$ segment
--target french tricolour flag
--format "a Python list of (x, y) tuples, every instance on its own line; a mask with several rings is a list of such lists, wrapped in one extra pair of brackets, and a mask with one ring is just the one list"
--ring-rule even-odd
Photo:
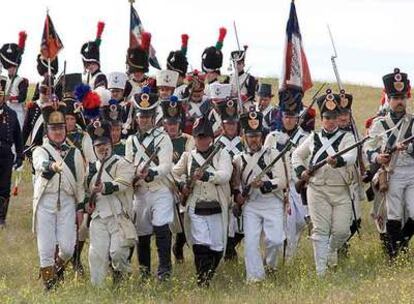
[(313, 85), (308, 64), (302, 43), (302, 39), (294, 1), (292, 0), (289, 17), (286, 29), (287, 38), (286, 36), (285, 54), (283, 62), (282, 72), (279, 87), (282, 89), (288, 87), (294, 87), (301, 88), (304, 92), (312, 87)]
[[(141, 34), (144, 30), (141, 20), (137, 12), (131, 2), (130, 23), (130, 36), (129, 47), (135, 47), (139, 45)], [(150, 45), (149, 52), (149, 62), (153, 67), (157, 69), (161, 69), (161, 68), (157, 59), (155, 50), (152, 45)]]

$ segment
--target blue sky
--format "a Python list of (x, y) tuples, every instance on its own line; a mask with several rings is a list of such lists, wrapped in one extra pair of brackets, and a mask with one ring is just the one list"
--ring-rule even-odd
[[(303, 39), (313, 79), (318, 80), (334, 80), (330, 59), (332, 51), (326, 25), (329, 23), (335, 38), (339, 55), (337, 62), (342, 80), (351, 83), (381, 86), (381, 77), (397, 66), (410, 75), (414, 70), (414, 40), (411, 36), (413, 24), (411, 15), (414, 10), (414, 1), (403, 0), (295, 0)], [(158, 58), (164, 66), (169, 50), (180, 48), (180, 35), (185, 32), (190, 36), (188, 53), (189, 61), (193, 68), (200, 69), (200, 59), (203, 48), (215, 44), (219, 27), (224, 26), (229, 30), (224, 44), (223, 51), (225, 56), (223, 72), (227, 71), (229, 53), (237, 47), (233, 29), (233, 19), (237, 24), (240, 42), (249, 45), (247, 65), (255, 76), (280, 76), (285, 37), (284, 33), (291, 0), (211, 0), (207, 1), (193, 0), (137, 0), (135, 4), (146, 29), (153, 34), (153, 44), (157, 51)], [(0, 37), (0, 44), (17, 40), (18, 31), (25, 29), (29, 36), (20, 73), (35, 82), (38, 76), (35, 70), (35, 60), (38, 52), (46, 9), (48, 6), (56, 28), (63, 41), (65, 47), (60, 54), (60, 69), (63, 69), (63, 60), (67, 59), (67, 72), (82, 71), (82, 64), (79, 52), (83, 42), (94, 39), (96, 28), (96, 23), (100, 20), (107, 22), (101, 47), (102, 71), (108, 72), (125, 70), (125, 55), (128, 42), (129, 12), (129, 4), (127, 0), (74, 0), (70, 1), (54, 0), (15, 0), (2, 3), (2, 19), (3, 26)]]

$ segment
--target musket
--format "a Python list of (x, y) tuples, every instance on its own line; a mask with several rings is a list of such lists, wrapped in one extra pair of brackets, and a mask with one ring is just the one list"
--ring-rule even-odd
[[(365, 136), (364, 138), (357, 142), (339, 151), (330, 157), (335, 158), (363, 145), (370, 137), (371, 136)], [(309, 175), (312, 175), (318, 170), (327, 164), (328, 160), (328, 157), (327, 157), (309, 168), (308, 171)], [(303, 188), (307, 183), (308, 182), (302, 179), (300, 179), (296, 182), (295, 187), (296, 191), (299, 193), (301, 192)]]
[[(243, 106), (241, 98), (241, 93), (240, 82), (237, 67), (237, 62), (242, 58), (237, 55), (236, 58), (232, 58), (233, 67), (233, 71), (236, 83), (237, 92), (238, 104), (238, 110), (239, 114), (241, 114), (245, 111), (243, 111)], [(238, 34), (235, 21), (233, 21), (233, 25), (236, 39), (239, 55), (241, 51), (238, 36)]]
[(327, 26), (329, 34), (333, 49), (334, 52), (332, 56), (331, 54), (331, 61), (332, 65), (335, 75), (339, 89), (340, 90), (344, 89), (343, 88), (339, 73), (336, 63), (336, 59), (338, 56), (332, 33), (330, 29), (329, 23)]
[[(222, 143), (218, 142), (217, 141), (213, 150), (208, 156), (205, 160), (203, 164), (198, 168), (200, 171), (204, 173), (208, 167), (209, 167), (212, 162), (214, 157), (223, 147)], [(192, 192), (195, 185), (196, 181), (191, 175), (188, 175), (187, 178), (186, 182), (188, 190), (188, 195), (182, 195), (181, 205), (185, 206), (188, 199)]]
[[(106, 161), (109, 159), (106, 154), (105, 155), (102, 161), (101, 160), (101, 165), (97, 173), (97, 177), (95, 182), (95, 186), (98, 186), (101, 182), (102, 176)], [(88, 203), (91, 208), (94, 209), (96, 205), (96, 200), (97, 194), (96, 192), (92, 192), (88, 200)]]
[[(160, 150), (160, 148), (159, 143), (156, 148), (155, 148), (153, 152), (150, 156), (145, 162), (142, 167), (141, 166), (141, 164), (138, 164), (137, 169), (138, 171), (138, 168), (141, 168), (140, 170), (140, 171), (144, 171), (148, 170), (152, 162), (154, 161), (158, 154)], [(140, 177), (136, 176), (133, 181), (133, 185), (135, 185), (140, 179)], [(160, 143), (162, 141), (161, 139)]]

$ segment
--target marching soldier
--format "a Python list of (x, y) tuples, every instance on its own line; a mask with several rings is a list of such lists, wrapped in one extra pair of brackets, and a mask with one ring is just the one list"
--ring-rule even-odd
[(219, 33), (219, 37), (217, 42), (215, 46), (207, 47), (204, 51), (202, 55), (202, 71), (206, 73), (206, 77), (207, 85), (204, 92), (209, 93), (209, 86), (214, 83), (219, 83), (220, 70), (222, 66), (223, 60), (223, 56), (222, 52), (223, 42), (227, 32), (226, 28), (220, 28)]
[[(242, 99), (244, 102), (243, 104), (246, 110), (249, 111), (250, 107), (254, 106), (256, 86), (257, 83), (255, 78), (249, 73), (245, 71), (245, 60), (246, 56), (247, 46), (244, 46), (244, 50), (238, 50), (231, 52), (231, 60), (235, 61), (236, 71), (234, 71), (230, 78), (230, 82), (232, 86), (232, 96), (238, 96), (237, 83), (239, 86), (239, 88)], [(239, 80), (235, 79), (237, 74), (238, 79)]]
[(186, 34), (182, 34), (181, 37), (182, 42), (180, 50), (170, 52), (167, 59), (167, 69), (175, 71), (179, 73), (177, 84), (173, 95), (178, 97), (181, 100), (188, 96), (185, 95), (187, 85), (184, 82), (187, 73), (188, 65), (188, 61), (186, 56), (189, 36)]
[(124, 91), (124, 95), (126, 98), (127, 103), (124, 109), (124, 113), (123, 135), (126, 137), (134, 133), (136, 130), (134, 123), (136, 105), (133, 105), (133, 98), (136, 94), (140, 93), (144, 87), (148, 87), (154, 94), (156, 89), (156, 83), (155, 79), (147, 76), (146, 74), (149, 70), (149, 51), (151, 40), (151, 34), (146, 32), (141, 34), (141, 41), (140, 45), (134, 48), (128, 48), (126, 62), (128, 69), (129, 79), (126, 83)]
[(44, 130), (45, 130), (44, 123), (44, 117), (42, 114), (42, 110), (44, 106), (50, 102), (51, 93), (49, 87), (47, 77), (38, 85), (39, 91), (39, 99), (32, 101), (28, 102), (26, 106), (26, 111), (22, 131), (22, 136), (24, 147), (25, 147), (24, 152), (26, 156), (31, 163), (32, 160), (32, 153), (35, 148), (43, 144)]
[[(239, 121), (237, 103), (236, 101), (228, 97), (217, 105), (217, 108), (221, 118), (223, 131), (222, 135), (217, 138), (216, 143), (218, 142), (222, 144), (224, 149), (228, 152), (232, 159), (243, 151), (243, 144), (239, 135)], [(230, 212), (229, 219), (229, 232), (224, 260), (233, 260), (237, 259), (237, 253), (236, 248), (242, 240), (244, 236), (243, 231), (242, 217), (236, 217)]]
[(2, 46), (0, 50), (0, 60), (1, 64), (8, 72), (6, 85), (5, 90), (5, 98), (9, 107), (16, 112), (19, 123), (22, 129), (24, 118), (24, 104), (27, 97), (28, 89), (29, 84), (27, 79), (17, 75), (18, 68), (21, 63), (23, 50), (18, 44), (12, 43), (7, 43)]
[(273, 117), (275, 109), (271, 103), (271, 101), (274, 95), (272, 93), (272, 88), (271, 84), (262, 83), (259, 85), (258, 92), (258, 101), (257, 110), (263, 113), (264, 118), (263, 119), (263, 123), (264, 127), (270, 130), (273, 130), (275, 126), (273, 126), (275, 117)]
[[(358, 148), (358, 157), (353, 169), (352, 195), (351, 199), (353, 214), (353, 219), (350, 228), (351, 234), (341, 251), (346, 255), (348, 255), (349, 241), (359, 230), (361, 226), (361, 203), (366, 199), (362, 182), (362, 175), (364, 175), (363, 171), (365, 167), (364, 161), (362, 157), (362, 150)], [(356, 141), (360, 140), (360, 136), (357, 129), (354, 126), (352, 122), (352, 105), (353, 97), (351, 94), (345, 93), (345, 90), (341, 90), (339, 95), (340, 97), (340, 101), (339, 105), (340, 109), (338, 117), (338, 125), (341, 130), (351, 133)]]
[(302, 202), (301, 194), (296, 191), (295, 186), (297, 179), (293, 171), (291, 160), (291, 156), (295, 147), (297, 147), (308, 137), (309, 133), (305, 132), (298, 124), (299, 114), (303, 107), (302, 103), (303, 93), (297, 89), (287, 88), (279, 92), (279, 106), (282, 117), (282, 129), (271, 132), (267, 136), (264, 145), (267, 148), (273, 148), (281, 152), (289, 142), (293, 142), (293, 146), (288, 153), (287, 152), (282, 160), (288, 171), (284, 171), (289, 184), (288, 197), (290, 205), (286, 220), (286, 249), (285, 253), (287, 258), (292, 258), (296, 253), (301, 234), (306, 224), (305, 218), (308, 213)]
[[(42, 80), (48, 78), (48, 62), (42, 56), (42, 54), (38, 54), (37, 59), (37, 70), (39, 74), (42, 78)], [(50, 66), (51, 70), (52, 84), (55, 80), (55, 76), (58, 72), (58, 57), (56, 56), (51, 62)], [(32, 100), (38, 100), (40, 95), (39, 90), (39, 85), (40, 87), (42, 81), (36, 84), (35, 90), (33, 95)], [(59, 93), (60, 93), (59, 90), (55, 90)]]
[[(275, 268), (278, 249), (282, 246), (285, 238), (284, 227), (284, 213), (283, 190), (286, 186), (286, 180), (283, 170), (283, 166), (281, 161), (277, 161), (272, 168), (259, 180), (255, 179), (262, 171), (267, 166), (277, 157), (278, 153), (275, 149), (267, 148), (263, 147), (263, 129), (263, 115), (259, 112), (251, 111), (242, 115), (240, 119), (246, 142), (246, 150), (240, 154), (236, 156), (234, 162), (238, 172), (241, 174), (240, 178), (243, 189), (235, 189), (237, 207), (234, 212), (239, 212), (243, 206), (243, 216), (245, 239), (245, 262), (248, 282), (256, 282), (265, 279), (265, 269), (260, 249), (261, 234), (263, 230), (266, 249), (264, 262), (270, 271)], [(245, 189), (249, 189), (246, 197), (245, 195)]]
[(179, 76), (178, 72), (170, 70), (161, 70), (157, 72), (156, 80), (157, 88), (159, 99), (159, 105), (156, 111), (156, 126), (162, 126), (163, 113), (162, 109), (160, 105), (161, 101), (165, 100), (169, 100), (171, 96), (173, 96), (174, 91), (176, 87)]
[[(197, 71), (194, 71), (190, 78), (190, 82), (187, 88), (189, 97), (188, 96), (187, 104), (185, 126), (185, 131), (187, 134), (191, 134), (194, 121), (198, 118), (203, 116), (207, 116), (213, 126), (213, 130), (216, 136), (219, 133), (221, 125), (220, 117), (214, 108), (212, 103), (210, 99), (204, 94), (205, 90), (204, 77), (200, 75)], [(210, 91), (214, 94), (223, 95), (221, 89), (218, 89), (218, 91), (214, 90)], [(230, 94), (229, 90), (226, 91)], [(221, 84), (216, 84), (219, 86)]]
[(193, 130), (193, 134), (195, 141), (195, 149), (183, 153), (180, 159), (173, 169), (173, 174), (176, 180), (181, 180), (184, 175), (189, 182), (182, 184), (181, 189), (184, 197), (188, 197), (182, 203), (186, 205), (185, 226), (188, 245), (192, 246), (197, 276), (197, 282), (199, 286), (208, 286), (219, 264), (226, 245), (228, 214), (230, 191), (229, 183), (232, 172), (232, 165), (230, 156), (226, 150), (222, 149), (220, 145), (214, 145), (214, 135), (211, 123), (205, 116), (196, 120)]
[[(6, 224), (6, 219), (10, 197), (11, 182), (12, 174), (12, 168), (17, 169), (22, 166), (23, 160), (23, 147), (20, 126), (15, 112), (7, 106), (5, 99), (5, 91), (6, 81), (0, 81), (0, 160), (1, 158), (0, 167), (0, 229), (5, 228)], [(12, 149), (13, 144), (15, 151), (15, 155), (13, 154)]]
[[(352, 220), (352, 207), (350, 201), (350, 191), (349, 186), (352, 181), (351, 169), (355, 162), (357, 153), (355, 149), (337, 157), (331, 157), (337, 152), (355, 143), (352, 134), (339, 130), (337, 121), (339, 96), (333, 94), (329, 88), (325, 94), (318, 98), (317, 102), (320, 109), (322, 120), (322, 130), (312, 134), (292, 153), (292, 164), (298, 178), (309, 182), (307, 189), (308, 204), (313, 227), (311, 238), (313, 242), (316, 271), (319, 276), (324, 276), (328, 265), (337, 266), (337, 251), (345, 242), (350, 235), (349, 227)], [(311, 175), (309, 168), (326, 158), (329, 166), (324, 166)]]
[(96, 195), (95, 202), (90, 197), (85, 207), (92, 219), (90, 223), (90, 237), (89, 262), (92, 284), (98, 286), (103, 284), (110, 261), (113, 272), (113, 281), (115, 285), (119, 284), (123, 277), (132, 271), (128, 259), (130, 248), (134, 246), (137, 238), (135, 229), (131, 220), (132, 216), (132, 206), (131, 202), (132, 192), (132, 183), (134, 172), (133, 166), (124, 158), (113, 153), (111, 137), (111, 124), (106, 121), (96, 121), (87, 127), (88, 132), (92, 138), (97, 161), (89, 164), (89, 171), (87, 179), (87, 187), (91, 195)]
[[(369, 132), (370, 138), (366, 143), (364, 148), (368, 159), (371, 164), (376, 164), (382, 167), (377, 173), (378, 186), (380, 190), (385, 196), (385, 200), (386, 216), (386, 230), (388, 238), (388, 252), (390, 259), (394, 259), (398, 254), (400, 250), (408, 248), (408, 243), (414, 232), (414, 202), (412, 193), (414, 188), (413, 183), (413, 172), (414, 158), (412, 142), (402, 144), (401, 142), (413, 134), (413, 116), (406, 111), (408, 96), (410, 89), (409, 81), (406, 73), (402, 73), (397, 67), (393, 73), (388, 74), (383, 77), (384, 86), (387, 94), (390, 111), (385, 116), (374, 119), (373, 124)], [(397, 149), (395, 153), (390, 153), (393, 149)]]
[(99, 87), (107, 88), (107, 79), (105, 75), (101, 70), (100, 55), (100, 51), (101, 37), (104, 27), (104, 23), (100, 22), (98, 24), (98, 29), (96, 39), (93, 41), (88, 41), (82, 45), (81, 50), (82, 59), (85, 71), (86, 77), (83, 82), (91, 87), (91, 89), (95, 89)]
[(101, 107), (101, 119), (109, 122), (111, 126), (111, 137), (112, 143), (113, 153), (122, 157), (125, 156), (125, 141), (122, 137), (122, 108), (118, 101), (114, 99), (110, 99), (110, 104)]
[(155, 119), (158, 95), (145, 91), (134, 96), (134, 101), (137, 106), (137, 122), (139, 130), (137, 134), (129, 136), (126, 143), (126, 158), (132, 162), (136, 168), (136, 176), (134, 202), (135, 222), (138, 234), (138, 243), (137, 248), (139, 264), (144, 277), (149, 277), (151, 269), (151, 234), (155, 234), (159, 262), (157, 276), (159, 280), (169, 279), (172, 270), (171, 257), (171, 234), (169, 226), (173, 221), (174, 212), (173, 207), (173, 197), (168, 185), (167, 175), (171, 172), (173, 155), (173, 147), (169, 136), (159, 128), (155, 127)]
[[(42, 112), (44, 119), (47, 138), (42, 145), (36, 148), (33, 153), (33, 166), (35, 170), (35, 176), (33, 202), (33, 229), (36, 234), (40, 261), (40, 271), (46, 291), (50, 289), (59, 281), (63, 279), (64, 266), (68, 260), (72, 258), (76, 240), (76, 229), (75, 222), (77, 205), (84, 202), (84, 182), (85, 166), (81, 153), (77, 148), (71, 147), (66, 143), (66, 130), (63, 103), (53, 102), (43, 107)], [(55, 258), (56, 244), (60, 250)]]
[[(173, 148), (173, 163), (176, 164), (184, 152), (188, 152), (192, 150), (194, 146), (194, 140), (192, 136), (184, 133), (181, 131), (184, 114), (182, 102), (179, 100), (165, 100), (160, 103), (164, 114), (163, 126), (165, 131), (169, 136), (172, 142)], [(184, 218), (183, 214), (185, 210), (180, 203), (180, 197), (175, 197), (175, 204), (176, 206), (174, 216), (175, 214), (174, 222), (171, 226), (172, 232), (176, 234), (175, 241), (172, 250), (176, 260), (179, 264), (184, 262), (184, 257), (183, 248), (186, 242), (185, 233), (183, 229), (183, 224)], [(171, 176), (168, 178), (175, 184), (175, 179)], [(179, 193), (175, 193), (176, 196)]]

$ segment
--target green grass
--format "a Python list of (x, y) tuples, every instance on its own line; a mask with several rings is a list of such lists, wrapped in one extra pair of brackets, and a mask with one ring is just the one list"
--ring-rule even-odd
[[(285, 266), (280, 265), (278, 271), (262, 283), (250, 285), (245, 284), (244, 260), (240, 257), (236, 263), (221, 263), (210, 289), (198, 289), (194, 280), (194, 268), (191, 251), (186, 247), (186, 264), (174, 265), (174, 275), (170, 282), (160, 283), (155, 280), (143, 282), (138, 279), (136, 256), (133, 257), (134, 275), (115, 292), (111, 287), (110, 275), (104, 287), (99, 289), (92, 288), (87, 278), (76, 280), (70, 267), (66, 274), (66, 280), (63, 287), (47, 295), (43, 294), (41, 281), (37, 280), (39, 261), (37, 255), (36, 240), (31, 232), (31, 199), (32, 191), (30, 174), (26, 169), (18, 197), (12, 198), (7, 229), (0, 231), (0, 303), (191, 303), (380, 303), (414, 303), (414, 265), (411, 253), (403, 257), (393, 266), (389, 266), (381, 248), (375, 228), (370, 216), (370, 203), (363, 203), (363, 219), (361, 240), (357, 236), (351, 241), (350, 258), (340, 261), (338, 268), (322, 279), (317, 278), (314, 272), (313, 254), (310, 240), (303, 235), (297, 257)], [(381, 89), (355, 86), (349, 86), (348, 91), (354, 94), (354, 112), (357, 123), (361, 126), (364, 119), (376, 112)], [(87, 266), (87, 247), (83, 255), (83, 264)], [(152, 261), (156, 262), (155, 250)], [(240, 256), (243, 248), (239, 248)], [(312, 96), (312, 91), (306, 95)]]

